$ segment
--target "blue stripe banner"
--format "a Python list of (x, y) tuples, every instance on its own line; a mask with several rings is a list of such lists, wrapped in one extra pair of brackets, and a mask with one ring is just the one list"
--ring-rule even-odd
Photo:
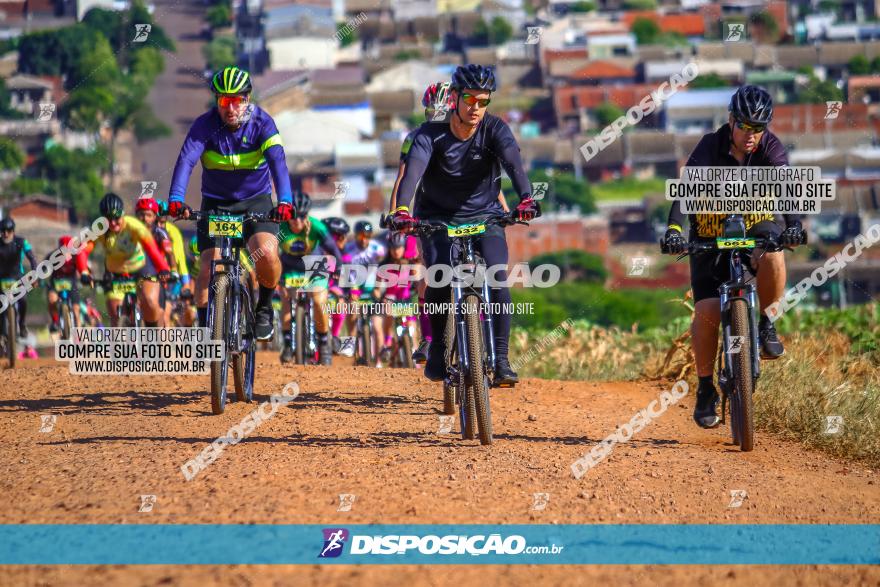
[(29, 524), (0, 526), (0, 564), (451, 564), (750, 564), (777, 565), (830, 564), (835, 565), (880, 564), (880, 525), (418, 525), (102, 525)]

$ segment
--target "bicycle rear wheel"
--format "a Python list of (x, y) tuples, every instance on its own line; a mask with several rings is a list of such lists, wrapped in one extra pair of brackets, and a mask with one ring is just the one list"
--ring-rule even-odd
[(226, 337), (227, 328), (226, 324), (229, 311), (227, 302), (228, 298), (228, 281), (225, 273), (218, 273), (213, 277), (211, 286), (214, 292), (213, 312), (212, 339), (222, 341), (224, 348), (223, 360), (211, 361), (211, 397), (212, 413), (219, 414), (224, 413), (227, 397), (227, 383), (229, 359)]
[(467, 333), (467, 347), (469, 367), (465, 377), (468, 389), (468, 400), (473, 402), (473, 409), (469, 409), (470, 413), (476, 412), (476, 421), (481, 444), (486, 445), (491, 444), (493, 440), (491, 417), (491, 411), (489, 401), (489, 385), (488, 376), (484, 368), (485, 350), (485, 343), (482, 335), (483, 331), (479, 313), (480, 303), (480, 298), (473, 294), (465, 295), (462, 302)]
[(732, 410), (735, 414), (731, 419), (736, 422), (737, 433), (734, 439), (739, 445), (742, 451), (747, 452), (754, 449), (753, 388), (751, 345), (751, 336), (749, 324), (749, 308), (747, 302), (742, 299), (736, 299), (731, 301), (731, 321), (730, 330), (731, 336), (741, 336), (741, 351), (734, 356), (732, 366), (733, 379)]
[[(446, 350), (445, 365), (451, 365), (456, 342), (455, 335), (455, 321), (453, 315), (447, 314), (446, 316), (444, 332), (442, 335), (444, 338), (444, 346)], [(456, 393), (455, 386), (447, 384), (444, 380), (443, 390), (444, 394), (444, 414), (451, 415), (455, 415)]]
[(6, 326), (7, 348), (10, 369), (16, 367), (17, 357), (17, 310), (16, 303), (10, 303), (6, 311)]

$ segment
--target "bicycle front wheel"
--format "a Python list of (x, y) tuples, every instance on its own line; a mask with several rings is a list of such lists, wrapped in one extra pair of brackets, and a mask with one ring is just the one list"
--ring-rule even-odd
[(307, 360), (309, 339), (308, 332), (308, 326), (306, 322), (305, 307), (296, 301), (294, 296), (293, 304), (295, 308), (294, 315), (295, 341), (294, 339), (295, 351), (295, 363), (301, 365), (305, 365)]
[(237, 401), (250, 402), (253, 396), (253, 381), (256, 343), (250, 297), (247, 293), (243, 282), (239, 304), (239, 313), (238, 317), (239, 323), (240, 341), (239, 352), (234, 356), (232, 364), (234, 381)]
[(480, 305), (480, 297), (470, 294), (463, 297), (463, 308), (467, 334), (467, 347), (469, 367), (466, 376), (468, 390), (468, 400), (473, 402), (474, 407), (471, 413), (476, 412), (476, 420), (481, 444), (486, 445), (491, 444), (493, 440), (490, 405), (489, 400), (489, 385), (488, 376), (484, 368), (485, 350), (485, 342), (482, 335), (483, 331), (479, 313)]
[(213, 311), (212, 339), (222, 341), (224, 348), (223, 360), (212, 361), (210, 369), (211, 375), (211, 399), (212, 411), (215, 415), (224, 413), (227, 397), (227, 381), (229, 360), (227, 343), (226, 345), (227, 322), (229, 311), (227, 304), (229, 284), (225, 274), (221, 273), (214, 276), (211, 286), (214, 292)]
[(753, 391), (754, 382), (752, 375), (751, 338), (749, 323), (749, 308), (747, 302), (742, 299), (736, 299), (731, 302), (731, 320), (730, 335), (740, 337), (740, 352), (733, 357), (732, 367), (733, 381), (733, 393), (731, 409), (737, 412), (732, 419), (736, 424), (737, 434), (735, 439), (743, 452), (753, 451), (754, 440)]
[(366, 366), (373, 366), (372, 343), (371, 329), (370, 327), (371, 317), (367, 315), (362, 317), (359, 321), (356, 335), (357, 351), (356, 355), (358, 359), (355, 364), (362, 364)]
[(70, 338), (73, 316), (70, 306), (66, 303), (60, 302), (58, 310), (59, 320), (62, 340), (69, 340)]

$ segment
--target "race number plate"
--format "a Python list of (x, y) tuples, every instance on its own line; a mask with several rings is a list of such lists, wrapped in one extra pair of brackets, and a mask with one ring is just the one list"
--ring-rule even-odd
[(209, 221), (208, 232), (210, 237), (223, 237), (242, 238), (243, 222), (240, 217), (230, 216), (209, 216)]
[(124, 281), (119, 281), (113, 282), (113, 290), (115, 293), (128, 294), (137, 294), (137, 281), (133, 280), (126, 280)]
[(739, 248), (751, 249), (755, 248), (755, 240), (748, 238), (717, 238), (716, 241), (718, 249), (741, 249)]
[(474, 224), (467, 224), (454, 227), (448, 227), (448, 236), (457, 237), (481, 234), (486, 231), (486, 227), (485, 223), (478, 223)]
[(73, 286), (73, 282), (69, 279), (55, 279), (54, 282), (54, 289), (59, 292), (64, 291), (71, 291)]
[(296, 288), (305, 286), (309, 280), (308, 276), (301, 274), (287, 274), (284, 278), (284, 283), (286, 288)]

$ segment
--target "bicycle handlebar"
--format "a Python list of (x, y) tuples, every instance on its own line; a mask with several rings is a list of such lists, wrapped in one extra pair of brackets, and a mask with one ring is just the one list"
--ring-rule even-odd
[[(435, 220), (417, 220), (409, 234), (417, 236), (424, 236), (439, 231), (447, 229), (458, 225)], [(529, 221), (522, 221), (517, 219), (511, 215), (501, 215), (490, 217), (481, 221), (473, 222), (489, 225), (498, 225), (503, 227), (516, 224), (529, 225)], [(383, 214), (380, 218), (380, 227), (391, 229), (391, 216)]]
[[(705, 240), (691, 241), (687, 243), (685, 254), (703, 253), (721, 250), (735, 250), (733, 249), (719, 249), (717, 241), (713, 240)], [(783, 246), (779, 240), (775, 238), (755, 237), (747, 237), (742, 238), (755, 241), (755, 249), (779, 250), (783, 249), (793, 250), (793, 248), (787, 246)], [(669, 254), (669, 250), (664, 239), (660, 239), (661, 254)], [(807, 240), (806, 233), (804, 232), (801, 244), (806, 244)], [(738, 249), (744, 249), (747, 247), (741, 247)]]
[(247, 212), (245, 213), (237, 213), (228, 211), (218, 210), (209, 212), (193, 210), (190, 210), (190, 216), (187, 218), (178, 217), (174, 219), (175, 222), (179, 220), (200, 221), (198, 220), (208, 219), (209, 216), (214, 216), (227, 215), (240, 218), (244, 221), (274, 222), (268, 214)]

